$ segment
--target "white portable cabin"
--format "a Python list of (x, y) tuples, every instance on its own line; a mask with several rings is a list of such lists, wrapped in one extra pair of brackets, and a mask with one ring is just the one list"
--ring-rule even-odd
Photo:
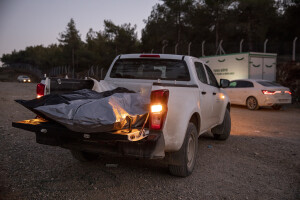
[(277, 54), (269, 53), (246, 52), (244, 53), (240, 53), (219, 55), (213, 56), (200, 57), (200, 59), (204, 61), (212, 70), (216, 77), (218, 81), (221, 79), (235, 80), (236, 79), (260, 79), (274, 81), (276, 80), (276, 68)]

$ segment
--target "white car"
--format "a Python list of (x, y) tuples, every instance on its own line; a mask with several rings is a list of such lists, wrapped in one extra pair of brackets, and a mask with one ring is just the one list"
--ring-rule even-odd
[(230, 99), (232, 104), (242, 105), (246, 105), (248, 109), (253, 110), (257, 110), (261, 106), (271, 106), (275, 109), (280, 109), (283, 104), (291, 104), (291, 93), (289, 88), (281, 86), (280, 84), (265, 80), (240, 79), (242, 80), (235, 80), (231, 81), (229, 87), (225, 89)]
[(17, 80), (19, 81), (17, 82), (22, 82), (27, 83), (25, 82), (30, 83), (31, 81), (31, 80), (28, 76), (24, 75), (19, 75), (21, 76), (18, 76)]

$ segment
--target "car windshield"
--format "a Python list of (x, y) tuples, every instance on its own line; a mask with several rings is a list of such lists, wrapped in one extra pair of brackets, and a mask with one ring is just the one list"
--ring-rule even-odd
[(258, 81), (256, 82), (263, 86), (267, 87), (271, 87), (278, 86), (283, 87), (279, 84), (274, 82), (264, 81)]
[(121, 59), (116, 61), (112, 69), (110, 76), (112, 78), (117, 78), (140, 79), (148, 79), (153, 80), (158, 79), (167, 80), (188, 81), (190, 80), (190, 76), (185, 62), (181, 60), (145, 59)]

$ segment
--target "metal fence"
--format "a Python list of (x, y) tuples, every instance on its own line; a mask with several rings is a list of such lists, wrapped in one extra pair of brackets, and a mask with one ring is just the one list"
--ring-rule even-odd
[(39, 68), (38, 66), (33, 66), (28, 64), (24, 64), (19, 63), (15, 64), (11, 64), (4, 66), (9, 69), (10, 67), (10, 69), (19, 70), (23, 72), (27, 72), (32, 74), (36, 76), (38, 78), (42, 78), (43, 76), (42, 72)]
[(45, 72), (45, 74), (51, 77), (56, 77), (58, 76), (72, 78), (78, 78), (93, 77), (97, 79), (102, 80), (104, 77), (106, 73), (106, 71), (103, 67), (96, 65), (94, 65), (86, 67), (87, 70), (85, 70), (81, 72), (76, 72), (76, 71), (73, 67), (69, 65), (70, 66), (58, 66), (51, 68), (48, 72)]
[(242, 39), (235, 42), (228, 42), (221, 40), (217, 46), (214, 42), (208, 41), (202, 40), (204, 41), (190, 42), (189, 41), (178, 43), (169, 43), (166, 39), (163, 44), (158, 48), (149, 49), (146, 53), (154, 53), (173, 54), (190, 55), (196, 57), (200, 57), (214, 55), (234, 53), (241, 52), (248, 52), (252, 51), (255, 52), (278, 53), (278, 60), (283, 62), (288, 61), (300, 61), (300, 54), (299, 43), (297, 47), (297, 36), (294, 39), (286, 43), (282, 42), (274, 41), (270, 39), (265, 39), (264, 41), (252, 43), (251, 48), (246, 40)]
[[(221, 40), (217, 46), (214, 42), (208, 41), (187, 42), (175, 43), (169, 43), (166, 39), (164, 42), (159, 48), (150, 49), (143, 53), (154, 53), (173, 54), (190, 55), (196, 57), (200, 57), (212, 55), (227, 54), (231, 53), (255, 51), (256, 52), (277, 53), (277, 58), (279, 63), (287, 62), (292, 61), (300, 62), (300, 54), (299, 43), (297, 47), (297, 37), (287, 43), (280, 42), (267, 39), (265, 41), (253, 43), (251, 49), (246, 40), (242, 39), (235, 42), (228, 42)], [(99, 80), (104, 79), (105, 75), (107, 71), (107, 68), (97, 65), (87, 66), (84, 71), (78, 72), (70, 65), (57, 66), (41, 71), (39, 66), (34, 66), (27, 64), (12, 64), (7, 66), (9, 67), (26, 71), (27, 71), (36, 75), (37, 77), (41, 78), (45, 75), (53, 77), (61, 77), (78, 78), (93, 77)], [(132, 53), (130, 52), (123, 52), (126, 53)]]

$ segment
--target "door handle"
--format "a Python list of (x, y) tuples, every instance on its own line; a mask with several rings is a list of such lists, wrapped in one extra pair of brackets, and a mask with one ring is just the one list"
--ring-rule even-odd
[(213, 91), (213, 95), (216, 95), (215, 91), (214, 93)]
[(203, 96), (204, 95), (207, 93), (204, 91), (201, 92)]

